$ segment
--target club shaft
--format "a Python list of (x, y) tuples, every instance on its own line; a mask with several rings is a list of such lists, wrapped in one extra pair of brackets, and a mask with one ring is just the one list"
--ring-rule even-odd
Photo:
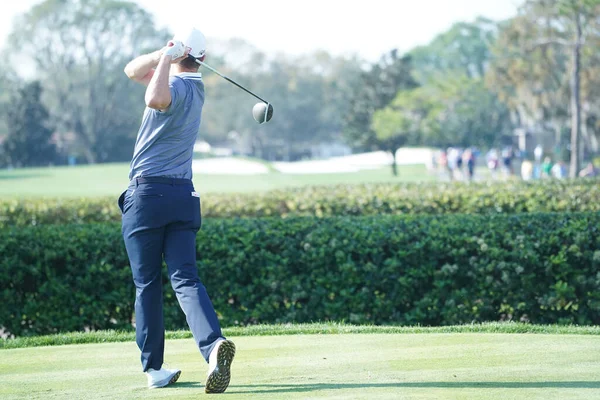
[(222, 74), (216, 70), (205, 63), (199, 60), (196, 60), (196, 63), (210, 70), (229, 82), (251, 95), (267, 104), (271, 104), (270, 103), (242, 86), (226, 76)]

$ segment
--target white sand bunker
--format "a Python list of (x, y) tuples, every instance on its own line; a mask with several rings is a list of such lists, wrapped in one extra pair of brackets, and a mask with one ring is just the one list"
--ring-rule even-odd
[(245, 175), (253, 175), (269, 173), (269, 169), (264, 164), (257, 162), (241, 159), (229, 157), (225, 157), (221, 158), (215, 158), (200, 160), (194, 160), (192, 164), (192, 169), (194, 173), (203, 174)]
[(392, 160), (391, 154), (383, 152), (368, 153), (339, 157), (335, 157), (325, 160), (319, 160), (292, 162), (276, 162), (272, 164), (279, 172), (290, 174), (308, 174), (331, 173), (342, 173), (357, 172), (361, 170), (380, 168), (391, 164)]
[[(390, 153), (380, 151), (368, 153), (358, 154), (340, 157), (335, 157), (325, 160), (317, 160), (290, 162), (272, 162), (272, 167), (279, 172), (287, 174), (312, 174), (335, 173), (348, 173), (357, 172), (361, 170), (376, 169), (391, 165), (393, 159)], [(220, 157), (200, 160), (194, 160), (192, 167), (194, 173), (205, 174), (246, 175), (269, 174), (269, 168), (264, 164), (260, 162), (233, 157)], [(415, 149), (408, 148), (397, 151), (397, 165), (423, 164), (430, 166), (433, 153), (430, 149)]]

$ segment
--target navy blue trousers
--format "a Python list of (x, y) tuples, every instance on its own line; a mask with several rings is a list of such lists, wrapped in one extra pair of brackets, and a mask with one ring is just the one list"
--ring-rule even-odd
[(122, 232), (131, 267), (136, 290), (135, 309), (136, 333), (136, 341), (141, 353), (143, 371), (150, 369), (159, 370), (163, 364), (165, 332), (163, 318), (162, 267), (164, 258), (172, 287), (175, 292), (180, 305), (186, 316), (187, 322), (202, 355), (207, 361), (216, 341), (222, 338), (219, 322), (213, 306), (204, 286), (198, 276), (196, 260), (196, 235), (201, 226), (200, 198), (195, 196), (195, 191), (191, 180), (160, 178), (137, 178), (132, 181), (127, 190), (120, 196), (119, 203), (122, 213)]

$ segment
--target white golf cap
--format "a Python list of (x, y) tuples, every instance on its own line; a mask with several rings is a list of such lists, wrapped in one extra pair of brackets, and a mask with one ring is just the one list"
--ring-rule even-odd
[(190, 55), (196, 58), (200, 58), (205, 55), (206, 49), (206, 39), (204, 35), (199, 29), (193, 28), (185, 28), (177, 31), (174, 37), (173, 36), (173, 41), (178, 41), (182, 42), (185, 46), (191, 48)]

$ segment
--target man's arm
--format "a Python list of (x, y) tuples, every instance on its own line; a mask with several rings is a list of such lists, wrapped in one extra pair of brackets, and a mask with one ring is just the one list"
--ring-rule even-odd
[(169, 55), (163, 54), (160, 59), (156, 68), (150, 78), (148, 86), (145, 95), (145, 102), (148, 107), (158, 110), (165, 110), (170, 106), (172, 99), (169, 85), (170, 65), (173, 58)]
[(163, 50), (163, 49), (151, 53), (139, 56), (127, 64), (124, 70), (125, 74), (132, 80), (142, 84), (148, 86), (154, 73), (154, 69), (158, 66)]
[(171, 63), (176, 63), (188, 56), (190, 49), (185, 47), (181, 42), (172, 42), (170, 41), (160, 56), (158, 63), (150, 79), (145, 95), (145, 100), (147, 107), (163, 111), (168, 109), (172, 102), (171, 89), (169, 86), (170, 67)]

